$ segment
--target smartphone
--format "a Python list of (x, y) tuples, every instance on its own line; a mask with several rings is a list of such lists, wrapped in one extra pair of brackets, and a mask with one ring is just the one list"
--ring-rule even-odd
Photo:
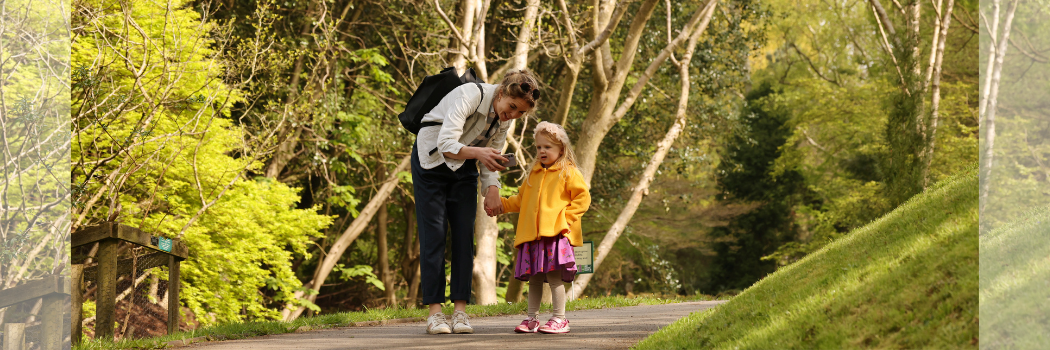
[(517, 162), (514, 154), (502, 154), (501, 156), (507, 159), (508, 161), (504, 163), (500, 164), (506, 167), (509, 168), (513, 167), (517, 165)]

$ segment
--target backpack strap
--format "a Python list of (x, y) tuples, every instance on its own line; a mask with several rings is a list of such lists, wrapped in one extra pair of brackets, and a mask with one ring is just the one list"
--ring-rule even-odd
[[(478, 88), (481, 94), (481, 98), (478, 106), (475, 110), (476, 113), (480, 107), (484, 100), (485, 93), (480, 83), (474, 82), (474, 83)], [(438, 125), (442, 125), (442, 122), (426, 122), (420, 124), (420, 128)], [(427, 155), (432, 155), (439, 150), (436, 146), (435, 148), (430, 151)], [(492, 125), (486, 130), (486, 134), (490, 128), (491, 129)]]

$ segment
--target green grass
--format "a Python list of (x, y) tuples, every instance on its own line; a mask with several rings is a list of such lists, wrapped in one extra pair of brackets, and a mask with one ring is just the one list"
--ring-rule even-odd
[(1020, 220), (983, 235), (980, 240), (981, 251), (980, 278), (980, 308), (985, 317), (981, 330), (982, 349), (1045, 349), (1050, 342), (1050, 208), (1044, 207), (1030, 213)]
[[(72, 349), (76, 350), (101, 349), (157, 349), (166, 347), (166, 342), (201, 337), (206, 337), (210, 340), (240, 339), (264, 335), (294, 332), (302, 327), (313, 329), (319, 329), (348, 326), (352, 322), (374, 321), (407, 318), (414, 318), (423, 321), (427, 315), (427, 309), (386, 308), (388, 309), (372, 309), (361, 312), (345, 312), (319, 315), (312, 317), (302, 317), (291, 322), (272, 321), (223, 324), (161, 337), (114, 341), (103, 341), (88, 339)], [(595, 298), (586, 298), (570, 301), (566, 305), (567, 311), (643, 305), (652, 305), (701, 300), (713, 300), (711, 296), (699, 295), (684, 297), (678, 296), (666, 297), (641, 295), (634, 297), (615, 296)], [(524, 302), (509, 304), (481, 305), (467, 305), (466, 312), (473, 317), (525, 314), (528, 303)], [(451, 306), (446, 306), (444, 312), (449, 315), (453, 311)], [(549, 310), (548, 303), (540, 311)]]
[(978, 180), (976, 167), (964, 173), (943, 181), (886, 215), (763, 279), (726, 303), (708, 311), (694, 313), (662, 329), (636, 345), (637, 349), (820, 349), (872, 348), (883, 349), (977, 349), (979, 340), (978, 271)]

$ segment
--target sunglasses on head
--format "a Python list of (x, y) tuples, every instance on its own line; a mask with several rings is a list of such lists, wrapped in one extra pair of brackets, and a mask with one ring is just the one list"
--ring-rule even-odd
[(531, 93), (533, 100), (538, 100), (540, 97), (540, 92), (538, 88), (534, 90), (530, 83), (525, 82), (527, 83), (515, 84), (510, 84), (513, 85), (519, 85), (519, 86), (524, 94), (529, 94), (531, 90)]

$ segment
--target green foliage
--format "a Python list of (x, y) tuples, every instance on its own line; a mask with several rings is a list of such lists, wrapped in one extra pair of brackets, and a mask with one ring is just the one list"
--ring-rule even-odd
[(373, 285), (380, 290), (385, 290), (383, 283), (373, 272), (372, 266), (366, 265), (358, 265), (351, 267), (346, 267), (342, 264), (338, 264), (332, 270), (340, 273), (340, 279), (344, 281), (350, 280), (356, 277), (365, 277), (365, 282)]
[[(714, 201), (717, 169), (720, 163), (720, 148), (743, 127), (742, 104), (750, 85), (752, 69), (749, 58), (753, 50), (764, 43), (770, 14), (765, 2), (745, 1), (719, 2), (708, 28), (700, 37), (690, 67), (689, 99), (685, 129), (668, 152), (646, 197), (603, 265), (597, 270), (586, 294), (664, 292), (691, 293), (703, 291), (713, 270), (710, 264), (710, 226), (722, 224), (724, 214), (739, 211)], [(636, 103), (608, 133), (598, 150), (597, 163), (591, 185), (592, 205), (585, 218), (584, 238), (598, 243), (616, 218), (662, 138), (672, 125), (681, 89), (678, 70), (668, 61), (662, 65), (639, 95)], [(639, 57), (633, 69), (640, 72), (666, 46), (666, 14), (661, 4), (650, 19), (650, 27), (642, 35)], [(573, 106), (589, 106), (591, 95), (590, 66), (585, 64), (574, 98)], [(675, 25), (687, 22), (696, 6), (702, 6), (702, 2), (672, 2), (671, 22)], [(571, 108), (567, 127), (571, 135), (581, 135), (589, 131), (580, 128), (588, 110), (584, 108)], [(617, 43), (627, 27), (621, 25), (614, 37)], [(635, 80), (633, 72), (628, 79), (625, 91)], [(674, 54), (680, 58), (684, 48)]]
[[(298, 190), (273, 181), (239, 181), (200, 221), (198, 225), (188, 230), (183, 239), (191, 251), (192, 258), (183, 263), (184, 292), (183, 300), (203, 324), (258, 319), (275, 319), (280, 316), (278, 308), (288, 303), (298, 303), (293, 294), (302, 284), (290, 268), (293, 255), (309, 256), (308, 248), (309, 240), (330, 224), (331, 218), (316, 214), (316, 208), (294, 209)], [(164, 214), (155, 214), (143, 224), (148, 227), (155, 223), (161, 232), (173, 232), (183, 225), (185, 219), (170, 219), (162, 222)], [(269, 291), (263, 295), (260, 290)]]
[[(1050, 100), (1050, 86), (1047, 82), (1050, 75), (1050, 64), (1036, 61), (1020, 52), (1009, 50), (1004, 59), (998, 97), (998, 107), (996, 113), (992, 167), (983, 170), (988, 172), (988, 178), (982, 179), (982, 185), (988, 184), (990, 188), (987, 199), (983, 197), (982, 234), (1025, 218), (1031, 209), (1044, 207), (1050, 203), (1046, 184), (1050, 176), (1050, 124), (1046, 117), (1050, 111), (1046, 101)], [(1041, 49), (1050, 43), (1050, 13), (1044, 3), (1021, 2), (1018, 6), (1011, 32), (1011, 40), (1029, 40)], [(982, 22), (980, 70), (982, 81), (986, 78), (987, 51), (990, 41)], [(981, 144), (982, 162), (988, 146), (987, 129), (991, 124), (982, 119), (981, 128)], [(991, 16), (987, 6), (985, 16)]]
[[(686, 177), (698, 187), (713, 186), (712, 176), (718, 164), (717, 147), (740, 128), (742, 96), (749, 89), (751, 69), (748, 63), (751, 51), (762, 44), (770, 14), (763, 2), (743, 0), (721, 2), (703, 35), (699, 38), (690, 67), (690, 91), (686, 127), (657, 173), (658, 177), (672, 175)], [(618, 212), (629, 196), (630, 190), (657, 148), (656, 144), (666, 133), (673, 122), (681, 88), (678, 70), (668, 62), (661, 67), (638, 97), (637, 102), (609, 132), (602, 143), (591, 185), (592, 205)], [(643, 32), (637, 67), (645, 67), (666, 45), (666, 11), (656, 10), (650, 22), (656, 28)], [(701, 2), (673, 4), (672, 23), (686, 23), (695, 6), (703, 6)], [(573, 106), (587, 106), (590, 102), (590, 81), (580, 78)], [(570, 135), (587, 133), (580, 128), (588, 109), (570, 111), (569, 126)], [(625, 34), (627, 26), (619, 26), (618, 33)], [(634, 83), (629, 77), (625, 90)]]
[[(68, 24), (55, 14), (69, 10), (59, 3), (16, 0), (3, 3), (4, 16), (0, 21), (0, 71), (4, 72), (0, 82), (0, 113), (2, 117), (3, 135), (0, 139), (2, 171), (0, 198), (3, 208), (3, 218), (0, 222), (0, 277), (4, 282), (0, 289), (17, 285), (63, 269), (68, 262), (69, 224), (76, 219), (69, 215), (71, 204), (68, 199), (72, 190), (69, 165), (69, 102), (69, 45)], [(9, 309), (8, 322), (17, 322), (13, 316), (18, 306)]]
[(923, 120), (923, 109), (922, 80), (919, 57), (913, 56), (911, 51), (919, 45), (920, 41), (911, 31), (903, 31), (897, 39), (904, 44), (894, 47), (893, 53), (899, 63), (901, 74), (901, 86), (895, 90), (890, 101), (889, 111), (885, 129), (885, 137), (887, 154), (882, 160), (885, 176), (887, 196), (893, 206), (900, 203), (922, 190), (924, 186), (922, 168), (924, 160), (923, 154), (926, 140), (920, 129), (924, 127)]
[(361, 198), (354, 196), (356, 189), (352, 186), (336, 186), (331, 189), (332, 193), (328, 198), (328, 203), (346, 208), (350, 211), (350, 215), (356, 218), (359, 212), (356, 208), (361, 201)]
[(715, 271), (709, 286), (711, 293), (728, 289), (741, 289), (750, 285), (775, 269), (775, 265), (761, 258), (772, 253), (784, 242), (794, 240), (797, 234), (797, 228), (791, 215), (792, 207), (801, 201), (804, 192), (802, 175), (796, 171), (774, 171), (773, 166), (790, 132), (786, 126), (790, 116), (786, 109), (778, 109), (774, 105), (764, 104), (763, 99), (776, 94), (769, 83), (763, 83), (747, 95), (748, 104), (743, 113), (745, 131), (733, 137), (720, 166), (719, 187), (722, 191), (723, 200), (730, 200), (755, 203), (756, 207), (750, 211), (731, 219), (727, 226), (713, 228), (711, 235), (720, 239), (714, 246), (717, 255), (713, 263)]
[[(909, 66), (921, 63), (924, 74), (932, 29), (932, 11), (923, 11), (920, 38), (906, 38), (905, 22), (894, 11), (890, 13), (904, 46), (894, 48), (892, 58), (883, 47), (882, 36), (861, 33), (880, 33), (867, 3), (773, 2), (769, 5), (780, 17), (771, 27), (771, 42), (756, 61), (754, 80), (772, 82), (778, 93), (766, 99), (771, 105), (790, 111), (792, 131), (774, 168), (776, 174), (791, 170), (801, 173), (812, 198), (794, 204), (794, 221), (799, 227), (798, 240), (785, 244), (766, 258), (785, 265), (815, 251), (889, 211), (900, 202), (921, 190), (924, 183), (922, 168), (927, 139), (918, 131), (920, 124), (928, 126), (930, 113), (929, 93), (919, 93), (923, 76), (915, 75)], [(936, 142), (928, 177), (931, 184), (959, 172), (977, 160), (976, 107), (977, 79), (973, 65), (976, 43), (965, 28), (954, 21), (946, 41)], [(954, 10), (958, 18), (975, 17), (975, 2), (957, 2)], [(917, 61), (911, 58), (909, 49), (915, 45), (921, 46), (922, 55)], [(901, 65), (907, 86), (903, 85), (896, 64)]]
[(694, 313), (660, 330), (637, 345), (637, 349), (815, 349), (870, 348), (933, 348), (976, 349), (978, 342), (978, 247), (977, 180), (976, 167), (972, 166), (965, 172), (937, 184), (886, 215), (763, 279), (726, 303), (711, 310)]
[[(295, 209), (299, 190), (269, 179), (247, 180), (242, 175), (245, 169), (257, 169), (261, 164), (254, 158), (243, 130), (228, 118), (230, 105), (243, 100), (239, 91), (221, 83), (223, 63), (207, 47), (213, 24), (200, 22), (200, 14), (178, 2), (163, 6), (152, 3), (133, 3), (128, 14), (144, 31), (128, 30), (124, 16), (105, 16), (97, 19), (73, 44), (73, 63), (84, 68), (73, 105), (76, 110), (73, 156), (77, 163), (74, 173), (85, 194), (78, 199), (90, 198), (87, 194), (109, 191), (106, 183), (97, 180), (99, 174), (121, 180), (113, 206), (84, 208), (93, 223), (112, 215), (124, 223), (157, 235), (182, 239), (190, 249), (190, 258), (182, 264), (183, 290), (181, 299), (202, 324), (278, 318), (278, 307), (297, 302), (291, 294), (303, 285), (290, 268), (293, 256), (309, 256), (308, 242), (332, 222), (330, 217), (317, 214), (317, 208)], [(100, 65), (124, 57), (145, 66), (141, 81), (124, 64)], [(165, 42), (162, 48), (168, 55), (159, 55), (132, 42)], [(105, 1), (81, 4), (86, 7), (119, 12), (121, 7)], [(132, 33), (127, 40), (106, 41), (98, 39), (113, 32)], [(184, 38), (174, 42), (162, 40), (172, 36)], [(167, 79), (177, 72), (181, 80)]]

